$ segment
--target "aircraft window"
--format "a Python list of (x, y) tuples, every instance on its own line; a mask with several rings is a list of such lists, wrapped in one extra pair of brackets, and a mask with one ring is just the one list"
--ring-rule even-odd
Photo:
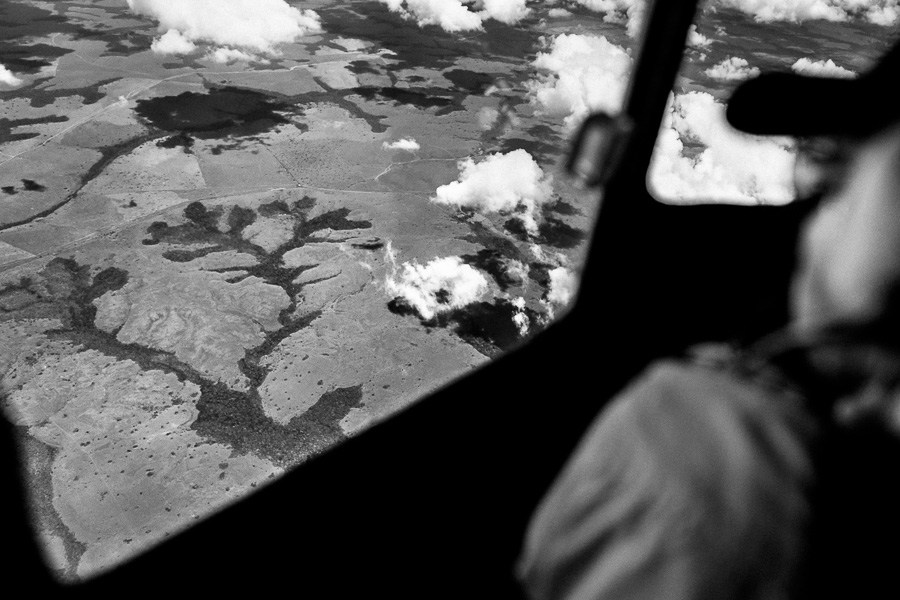
[(633, 38), (627, 9), (592, 11), (590, 2), (529, 3), (519, 0), (486, 3), (483, 11), (449, 0), (424, 7), (400, 2), (302, 2), (279, 0), (76, 2), (48, 3), (14, 0), (0, 4), (0, 389), (4, 413), (19, 427), (36, 528), (51, 566), (66, 582), (86, 578), (126, 559), (534, 335), (562, 313), (573, 298), (597, 201), (558, 174), (571, 132), (591, 108), (617, 109), (630, 68)]
[(794, 188), (801, 173), (795, 173), (796, 140), (788, 137), (754, 137), (735, 131), (725, 120), (725, 101), (736, 86), (762, 72), (781, 71), (816, 76), (856, 77), (867, 69), (896, 39), (898, 12), (890, 3), (878, 2), (769, 3), (738, 0), (714, 0), (700, 9), (689, 36), (688, 45), (659, 135), (648, 177), (648, 188), (657, 200), (669, 203), (785, 204), (804, 192)]

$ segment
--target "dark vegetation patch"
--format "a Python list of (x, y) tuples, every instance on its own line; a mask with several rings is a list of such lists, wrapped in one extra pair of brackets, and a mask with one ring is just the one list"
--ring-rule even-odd
[(6, 320), (2, 318), (6, 314), (21, 310), (37, 302), (40, 298), (36, 292), (32, 289), (32, 279), (23, 277), (16, 283), (8, 284), (0, 289), (0, 320)]
[(391, 313), (401, 316), (418, 316), (417, 310), (402, 297), (395, 297), (386, 304)]
[[(399, 296), (388, 303), (388, 308), (392, 313), (402, 316), (418, 316), (422, 324), (430, 328), (449, 328), (464, 341), (486, 356), (493, 357), (522, 343), (523, 339), (513, 319), (518, 310), (512, 303), (504, 299), (496, 299), (494, 303), (482, 302), (473, 303), (463, 307), (442, 312), (427, 320), (423, 319), (411, 305)], [(540, 326), (539, 315), (527, 307), (524, 312), (529, 322), (530, 331)]]
[(218, 222), (223, 212), (222, 207), (217, 207), (212, 210), (208, 210), (202, 202), (196, 201), (186, 205), (183, 213), (191, 222), (209, 232), (218, 233)]
[(381, 70), (374, 68), (370, 62), (363, 60), (351, 61), (348, 70), (357, 75), (366, 74), (373, 74), (377, 75), (382, 73)]
[(4, 136), (0, 133), (0, 143), (28, 140), (39, 136), (39, 133), (31, 132), (27, 132), (25, 133), (11, 134)]
[(362, 386), (338, 388), (323, 394), (315, 404), (302, 415), (294, 417), (285, 425), (278, 424), (265, 415), (256, 393), (247, 394), (233, 391), (222, 384), (203, 381), (201, 385), (201, 397), (197, 403), (198, 415), (191, 428), (206, 438), (229, 445), (239, 454), (253, 453), (267, 458), (280, 466), (290, 466), (319, 453), (346, 438), (338, 424), (353, 407), (360, 405), (362, 398)]
[(17, 88), (20, 90), (28, 89), (27, 94), (31, 107), (36, 108), (40, 108), (51, 105), (59, 98), (63, 98), (77, 96), (81, 96), (83, 105), (90, 105), (96, 103), (107, 95), (99, 89), (108, 84), (116, 81), (121, 78), (109, 78), (84, 87), (67, 89), (28, 88)]
[(13, 130), (21, 127), (40, 124), (64, 122), (69, 120), (67, 116), (57, 115), (50, 115), (44, 117), (34, 118), (12, 119), (4, 118), (0, 119), (0, 143), (24, 140), (36, 137), (41, 134), (32, 132), (22, 133), (13, 133)]
[(481, 246), (485, 249), (497, 252), (499, 255), (509, 259), (523, 260), (522, 254), (517, 245), (511, 240), (492, 231), (480, 223), (473, 221), (468, 221), (471, 233), (460, 238), (471, 243)]
[(4, 193), (9, 195), (13, 195), (18, 193), (15, 187), (16, 186), (2, 186), (0, 188)]
[(523, 241), (529, 241), (529, 234), (522, 220), (517, 218), (510, 218), (504, 222), (503, 226), (506, 231)]
[(23, 189), (27, 191), (43, 192), (47, 189), (45, 186), (33, 180), (29, 179), (22, 179)]
[[(197, 402), (198, 416), (191, 428), (212, 441), (229, 444), (239, 454), (253, 453), (271, 460), (280, 466), (289, 466), (318, 453), (344, 438), (339, 423), (352, 408), (359, 405), (363, 396), (361, 386), (337, 388), (323, 394), (305, 414), (295, 417), (285, 426), (265, 416), (257, 389), (268, 371), (260, 364), (263, 357), (287, 336), (319, 317), (316, 313), (293, 320), (286, 310), (280, 315), (285, 327), (269, 334), (263, 344), (248, 351), (239, 365), (254, 385), (249, 392), (236, 392), (220, 382), (211, 380), (169, 352), (118, 341), (115, 334), (98, 329), (94, 323), (96, 311), (93, 301), (109, 291), (120, 289), (129, 281), (127, 272), (112, 266), (93, 274), (90, 266), (80, 264), (69, 258), (54, 258), (33, 278), (23, 278), (0, 289), (0, 318), (58, 318), (63, 326), (47, 334), (54, 338), (64, 339), (120, 360), (133, 360), (144, 370), (159, 369), (199, 386), (201, 394)], [(5, 301), (23, 292), (29, 297), (27, 302), (15, 302), (12, 307)]]
[(555, 201), (544, 206), (545, 213), (550, 212), (565, 216), (583, 215), (582, 211), (573, 205), (560, 198)]
[(483, 94), (493, 83), (496, 75), (461, 69), (455, 69), (443, 73), (443, 76), (452, 82), (455, 86), (472, 94)]
[(91, 302), (107, 292), (122, 288), (128, 281), (127, 272), (112, 266), (91, 276), (90, 267), (79, 265), (74, 259), (57, 257), (48, 262), (36, 278), (25, 277), (0, 289), (0, 318), (55, 318), (60, 320), (65, 328), (92, 327), (97, 308)]
[(377, 47), (391, 50), (395, 54), (390, 58), (399, 62), (400, 68), (415, 67), (426, 67), (438, 70), (453, 65), (458, 57), (470, 56), (479, 49), (470, 39), (473, 35), (463, 32), (449, 34), (436, 26), (419, 27), (413, 20), (406, 20), (396, 14), (389, 12), (386, 6), (374, 1), (352, 3), (352, 10), (341, 6), (317, 8), (324, 30), (344, 36), (372, 41)]
[(580, 244), (588, 237), (585, 231), (574, 228), (558, 218), (545, 216), (543, 222), (538, 225), (539, 233), (538, 242), (558, 248), (567, 249), (573, 248)]
[(186, 263), (202, 257), (214, 252), (220, 251), (220, 249), (216, 247), (212, 247), (208, 248), (203, 248), (195, 250), (183, 250), (179, 249), (166, 251), (162, 253), (163, 258), (172, 262), (181, 263)]
[(0, 2), (0, 55), (4, 64), (12, 71), (31, 74), (37, 73), (42, 67), (50, 65), (55, 58), (74, 51), (43, 43), (27, 46), (21, 43), (21, 39), (47, 37), (54, 33), (65, 33), (77, 35), (84, 30), (81, 26), (71, 22), (66, 17), (54, 14), (49, 10), (21, 2)]
[[(346, 208), (342, 208), (324, 213), (308, 220), (304, 219), (302, 220), (298, 229), (299, 235), (303, 238), (309, 237), (317, 231), (322, 229), (341, 230), (364, 229), (371, 228), (372, 224), (367, 220), (352, 220), (347, 218), (351, 211)], [(309, 241), (325, 241), (317, 238), (310, 237)]]
[(145, 31), (136, 30), (129, 28), (120, 28), (109, 30), (101, 30), (83, 29), (75, 38), (99, 41), (106, 43), (106, 48), (100, 56), (126, 56), (150, 49), (154, 37)]
[[(37, 73), (44, 67), (50, 66), (58, 57), (74, 51), (42, 43), (31, 45), (23, 45), (8, 40), (5, 36), (0, 39), (0, 55), (3, 59), (3, 63), (12, 73), (33, 75)], [(3, 7), (11, 2), (0, 3), (0, 24), (4, 22), (2, 15)], [(5, 28), (0, 25), (0, 37)]]
[(460, 257), (464, 263), (471, 265), (490, 274), (501, 289), (505, 291), (510, 287), (517, 284), (519, 280), (509, 275), (507, 267), (507, 262), (498, 250), (485, 248), (479, 251), (475, 255), (469, 254)]
[(388, 130), (388, 126), (384, 125), (381, 121), (387, 117), (372, 115), (362, 110), (358, 104), (348, 99), (347, 96), (355, 93), (352, 88), (340, 90), (331, 87), (320, 78), (315, 77), (314, 81), (321, 87), (322, 91), (307, 92), (291, 98), (292, 102), (298, 105), (312, 105), (322, 103), (328, 103), (347, 111), (352, 117), (364, 120), (373, 132), (382, 133)]
[[(269, 217), (281, 215), (290, 215), (292, 208), (288, 206), (287, 202), (279, 199), (259, 206), (258, 211), (259, 215), (265, 217)], [(293, 207), (302, 210), (307, 210), (313, 206), (305, 206), (301, 207), (298, 202)], [(309, 197), (304, 196), (304, 200)]]
[(555, 267), (549, 264), (536, 261), (529, 264), (528, 277), (544, 288), (549, 288), (550, 282), (549, 272)]
[[(452, 107), (459, 103), (455, 99), (435, 94), (446, 93), (446, 91), (439, 88), (408, 88), (386, 87), (356, 87), (353, 91), (368, 100), (380, 98), (402, 104), (411, 105), (421, 109), (436, 107)], [(462, 110), (461, 104), (458, 109)]]
[(357, 249), (368, 250), (372, 251), (380, 249), (384, 247), (384, 243), (381, 239), (377, 238), (372, 238), (361, 241), (351, 243), (352, 247)]
[(173, 248), (165, 250), (163, 257), (174, 262), (187, 262), (215, 252), (233, 250), (253, 255), (259, 261), (256, 265), (240, 269), (247, 274), (233, 277), (232, 281), (237, 282), (249, 276), (256, 276), (268, 283), (282, 288), (292, 301), (279, 315), (280, 330), (267, 333), (265, 342), (249, 350), (239, 365), (246, 376), (256, 385), (261, 384), (268, 370), (260, 366), (262, 356), (266, 355), (285, 338), (310, 324), (320, 314), (316, 313), (301, 317), (296, 316), (297, 301), (304, 284), (293, 283), (303, 271), (313, 267), (285, 267), (283, 261), (285, 253), (317, 239), (311, 235), (320, 229), (345, 230), (371, 227), (371, 222), (348, 219), (349, 209), (341, 208), (308, 218), (307, 214), (315, 205), (315, 199), (305, 196), (293, 202), (280, 199), (261, 205), (258, 210), (259, 216), (268, 217), (280, 215), (290, 216), (295, 222), (292, 239), (270, 252), (242, 238), (242, 231), (257, 219), (257, 211), (242, 206), (232, 206), (226, 218), (230, 229), (226, 232), (219, 231), (219, 224), (225, 212), (221, 207), (210, 209), (200, 202), (193, 202), (184, 208), (185, 223), (173, 226), (163, 222), (154, 222), (146, 229), (151, 238), (142, 243), (149, 245), (164, 243), (175, 246), (192, 246), (203, 243), (203, 248)]
[(499, 299), (493, 304), (482, 302), (474, 303), (462, 308), (439, 314), (434, 320), (437, 326), (446, 327), (451, 326), (458, 336), (485, 356), (492, 357), (513, 348), (521, 343), (522, 339), (512, 317), (518, 310), (507, 300)]
[(185, 153), (192, 153), (191, 149), (194, 143), (194, 139), (186, 133), (182, 132), (162, 139), (156, 142), (157, 147), (172, 149), (172, 148), (181, 147)]
[(542, 35), (537, 28), (529, 26), (536, 24), (538, 20), (536, 16), (524, 19), (516, 26), (509, 26), (493, 19), (488, 19), (483, 23), (484, 31), (479, 33), (478, 37), (483, 44), (483, 53), (490, 57), (507, 57), (519, 63), (524, 60), (530, 62), (536, 55), (536, 49), (540, 48), (539, 41)]
[[(159, 134), (153, 133), (138, 136), (115, 145), (100, 149), (101, 154), (101, 158), (89, 168), (87, 172), (81, 177), (81, 188), (98, 176), (112, 161), (121, 156), (129, 153), (146, 142), (150, 141), (159, 137)], [(80, 189), (74, 192), (69, 196), (74, 197)]]
[(559, 143), (549, 142), (545, 139), (506, 138), (501, 141), (499, 152), (508, 153), (519, 149), (523, 149), (540, 161), (549, 161), (562, 154), (563, 147)]
[(412, 20), (403, 19), (400, 15), (390, 12), (384, 4), (375, 1), (367, 2), (354, 2), (351, 8), (336, 6), (316, 9), (325, 30), (343, 36), (368, 40), (374, 42), (377, 48), (385, 48), (395, 52), (391, 59), (400, 62), (400, 68), (423, 67), (439, 70), (453, 66), (460, 57), (480, 58), (494, 60), (499, 56), (520, 62), (525, 58), (534, 56), (541, 33), (529, 25), (537, 24), (537, 16), (525, 20), (521, 26), (509, 26), (494, 20), (485, 21), (483, 31), (449, 33), (435, 25), (421, 27)]
[(29, 434), (27, 427), (19, 426), (14, 429), (20, 450), (23, 472), (23, 483), (27, 485), (30, 514), (34, 531), (50, 531), (62, 542), (65, 559), (65, 566), (54, 570), (54, 575), (61, 581), (75, 581), (77, 577), (77, 566), (88, 545), (80, 542), (62, 520), (54, 505), (52, 477), (52, 468), (59, 450), (41, 442)]
[(81, 176), (78, 187), (54, 205), (47, 208), (24, 219), (18, 221), (0, 224), (0, 231), (32, 222), (36, 219), (48, 216), (77, 197), (82, 188), (95, 178), (105, 169), (107, 165), (118, 157), (131, 151), (145, 142), (156, 138), (159, 134), (147, 134), (101, 150), (101, 158), (96, 162)]
[(504, 228), (519, 239), (525, 241), (532, 240), (542, 245), (547, 245), (558, 248), (565, 249), (574, 248), (586, 239), (588, 234), (584, 231), (574, 228), (558, 218), (545, 214), (543, 220), (538, 226), (538, 236), (532, 236), (527, 232), (523, 223), (520, 219), (512, 218), (504, 222)]
[(174, 245), (196, 245), (200, 244), (209, 245), (211, 248), (203, 248), (204, 254), (199, 254), (198, 257), (207, 254), (206, 250), (215, 251), (222, 251), (231, 249), (258, 254), (262, 252), (261, 248), (244, 240), (238, 235), (220, 232), (218, 228), (218, 222), (224, 211), (220, 206), (210, 210), (200, 202), (193, 202), (184, 209), (184, 215), (189, 221), (178, 225), (173, 225), (160, 221), (154, 222), (146, 229), (151, 238), (143, 240), (143, 245), (155, 245), (161, 242)]
[(165, 96), (139, 100), (134, 111), (146, 122), (159, 130), (180, 133), (202, 139), (222, 139), (230, 136), (248, 137), (268, 132), (280, 125), (290, 124), (292, 122), (278, 112), (290, 107), (283, 102), (279, 102), (269, 95), (246, 89), (228, 86), (211, 88), (209, 93), (184, 92), (176, 96)]
[(235, 205), (230, 212), (227, 221), (231, 233), (242, 233), (246, 227), (255, 222), (256, 218), (256, 213), (252, 209)]

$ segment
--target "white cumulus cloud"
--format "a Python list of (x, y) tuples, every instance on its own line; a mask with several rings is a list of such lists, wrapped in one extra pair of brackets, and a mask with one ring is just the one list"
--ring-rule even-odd
[(483, 13), (488, 17), (502, 22), (509, 25), (516, 24), (528, 15), (531, 11), (526, 6), (525, 0), (480, 0), (483, 7)]
[(453, 256), (436, 258), (423, 265), (414, 260), (405, 262), (398, 268), (393, 250), (389, 242), (386, 249), (386, 257), (392, 266), (391, 271), (385, 278), (385, 289), (391, 297), (400, 297), (416, 310), (423, 319), (429, 320), (439, 313), (462, 307), (480, 300), (488, 290), (488, 282), (484, 275), (472, 266), (463, 263), (461, 257)]
[(513, 212), (524, 223), (526, 230), (533, 234), (537, 233), (536, 210), (552, 196), (551, 177), (546, 175), (529, 153), (521, 148), (505, 154), (500, 153), (490, 154), (478, 164), (469, 158), (459, 162), (460, 173), (457, 181), (438, 187), (432, 201), (439, 204), (467, 207), (480, 212)]
[[(293, 42), (299, 37), (321, 30), (318, 14), (310, 10), (302, 11), (289, 5), (283, 0), (127, 0), (129, 6), (134, 12), (157, 20), (161, 36), (155, 42), (157, 52), (187, 47), (185, 43), (206, 43), (216, 46), (231, 47), (271, 54), (276, 53), (277, 44)], [(178, 34), (170, 34), (174, 29)]]
[(523, 297), (517, 297), (510, 301), (515, 310), (512, 317), (513, 322), (520, 336), (523, 337), (528, 334), (530, 326), (530, 320), (525, 310), (526, 302)]
[(494, 19), (510, 25), (517, 23), (531, 12), (526, 6), (525, 0), (476, 0), (471, 8), (459, 0), (378, 0), (392, 11), (400, 14), (405, 18), (415, 20), (420, 26), (437, 25), (449, 32), (479, 30), (483, 29), (483, 20)]
[(760, 73), (759, 67), (751, 67), (746, 59), (732, 56), (725, 59), (710, 68), (705, 70), (705, 74), (713, 79), (726, 81), (735, 80), (743, 80), (757, 77)]
[(15, 87), (21, 85), (23, 82), (23, 80), (17, 77), (4, 65), (0, 64), (0, 83), (10, 86)]
[(550, 303), (564, 306), (569, 304), (574, 298), (577, 291), (578, 281), (576, 274), (564, 267), (560, 266), (549, 271), (549, 283), (547, 299)]
[(604, 21), (612, 23), (625, 23), (628, 35), (634, 38), (640, 31), (642, 26), (645, 4), (644, 0), (575, 0), (579, 4), (604, 15)]
[(802, 75), (818, 77), (839, 78), (845, 78), (849, 79), (857, 77), (857, 73), (838, 65), (831, 59), (815, 61), (807, 58), (801, 58), (794, 63), (791, 67), (793, 71)]
[(420, 149), (420, 145), (414, 138), (404, 138), (391, 142), (382, 142), (382, 149), (387, 150), (403, 150), (411, 152), (417, 151)]
[(236, 61), (255, 61), (259, 60), (259, 57), (234, 48), (222, 47), (223, 48), (218, 48), (208, 53), (207, 57), (215, 62), (224, 64)]
[[(810, 20), (848, 21), (852, 19), (862, 19), (878, 25), (887, 26), (896, 24), (900, 18), (900, 0), (710, 0), (706, 5), (711, 8), (719, 7), (734, 8), (763, 22), (778, 21), (789, 21), (798, 22)], [(645, 3), (644, 0), (576, 0), (579, 4), (604, 15), (604, 21), (622, 23), (626, 24), (628, 34), (633, 38), (640, 31)]]
[(735, 130), (725, 120), (725, 107), (706, 92), (690, 92), (675, 96), (670, 102), (657, 142), (649, 175), (649, 184), (658, 198), (671, 201), (714, 200), (742, 203), (772, 202), (783, 203), (793, 199), (792, 177), (794, 158), (792, 142), (786, 139), (751, 136)]
[(158, 38), (154, 39), (151, 45), (151, 50), (159, 54), (170, 54), (181, 55), (188, 54), (196, 50), (197, 46), (183, 35), (178, 29), (170, 29)]
[(707, 48), (713, 41), (697, 31), (697, 26), (694, 24), (690, 26), (688, 36), (688, 45), (695, 48)]
[(531, 101), (542, 113), (554, 116), (564, 116), (567, 127), (573, 127), (590, 112), (600, 110), (614, 113), (620, 110), (633, 61), (625, 50), (608, 41), (605, 37), (579, 34), (560, 34), (546, 42), (550, 51), (539, 53), (533, 63), (533, 67), (547, 72), (526, 83)]
[(839, 22), (859, 18), (881, 25), (891, 25), (897, 22), (899, 0), (716, 0), (716, 5), (737, 9), (761, 21), (802, 21), (819, 19)]

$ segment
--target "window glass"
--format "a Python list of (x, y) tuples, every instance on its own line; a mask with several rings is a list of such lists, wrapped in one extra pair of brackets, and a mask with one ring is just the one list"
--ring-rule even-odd
[(35, 523), (50, 565), (67, 581), (88, 577), (142, 550), (514, 346), (548, 325), (571, 302), (596, 204), (593, 195), (580, 193), (558, 173), (570, 134), (591, 107), (616, 108), (631, 64), (626, 12), (600, 13), (578, 4), (543, 4), (512, 0), (479, 4), (378, 2), (307, 3), (278, 0), (43, 2), (16, 0), (0, 4), (0, 382), (4, 411), (20, 432)]
[[(0, 4), (0, 397), (5, 415), (18, 426), (36, 528), (48, 561), (63, 580), (76, 581), (115, 565), (526, 340), (553, 322), (572, 300), (598, 201), (559, 175), (569, 137), (591, 110), (619, 110), (642, 17), (640, 2), (579, 0), (297, 2), (292, 0), (133, 0), (110, 2), (12, 0)], [(714, 111), (732, 83), (702, 74), (720, 64), (764, 68), (810, 44), (795, 28), (809, 28), (835, 51), (809, 54), (858, 72), (878, 48), (865, 42), (893, 16), (888, 9), (848, 24), (776, 24), (774, 38), (734, 8), (703, 12), (671, 110), (686, 117), (670, 122), (671, 172), (686, 172), (680, 160), (698, 166), (709, 142), (690, 115)], [(663, 190), (682, 190), (680, 181), (664, 177)], [(700, 195), (717, 191), (700, 177)]]
[(725, 121), (725, 101), (738, 84), (763, 72), (781, 71), (816, 76), (855, 78), (867, 69), (896, 37), (897, 8), (888, 2), (752, 2), (740, 0), (717, 0), (704, 3), (691, 30), (681, 70), (674, 88), (660, 132), (648, 178), (648, 187), (658, 200), (675, 203), (718, 202), (742, 204), (783, 204), (795, 198), (794, 174), (795, 138), (749, 136), (735, 130)]

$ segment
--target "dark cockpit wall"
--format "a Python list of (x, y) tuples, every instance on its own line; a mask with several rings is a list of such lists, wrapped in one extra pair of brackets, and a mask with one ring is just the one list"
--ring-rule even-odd
[(74, 587), (58, 586), (43, 568), (27, 527), (24, 506), (10, 484), (18, 467), (12, 447), (4, 447), (6, 537), (15, 557), (6, 566), (10, 584), (50, 589), (60, 595), (101, 597), (130, 593), (266, 593), (269, 589), (311, 598), (389, 597), (394, 598), (514, 598), (520, 595), (512, 570), (529, 516), (588, 423), (605, 401), (651, 359), (675, 352), (702, 340), (749, 340), (779, 326), (786, 320), (786, 294), (798, 226), (810, 205), (799, 203), (783, 207), (673, 206), (659, 203), (646, 191), (647, 168), (697, 1), (655, 1), (646, 13), (644, 41), (632, 79), (624, 113), (629, 122), (627, 135), (617, 146), (617, 167), (605, 180), (603, 200), (577, 302), (565, 318), (531, 342), (284, 476), (281, 480), (112, 571)]

